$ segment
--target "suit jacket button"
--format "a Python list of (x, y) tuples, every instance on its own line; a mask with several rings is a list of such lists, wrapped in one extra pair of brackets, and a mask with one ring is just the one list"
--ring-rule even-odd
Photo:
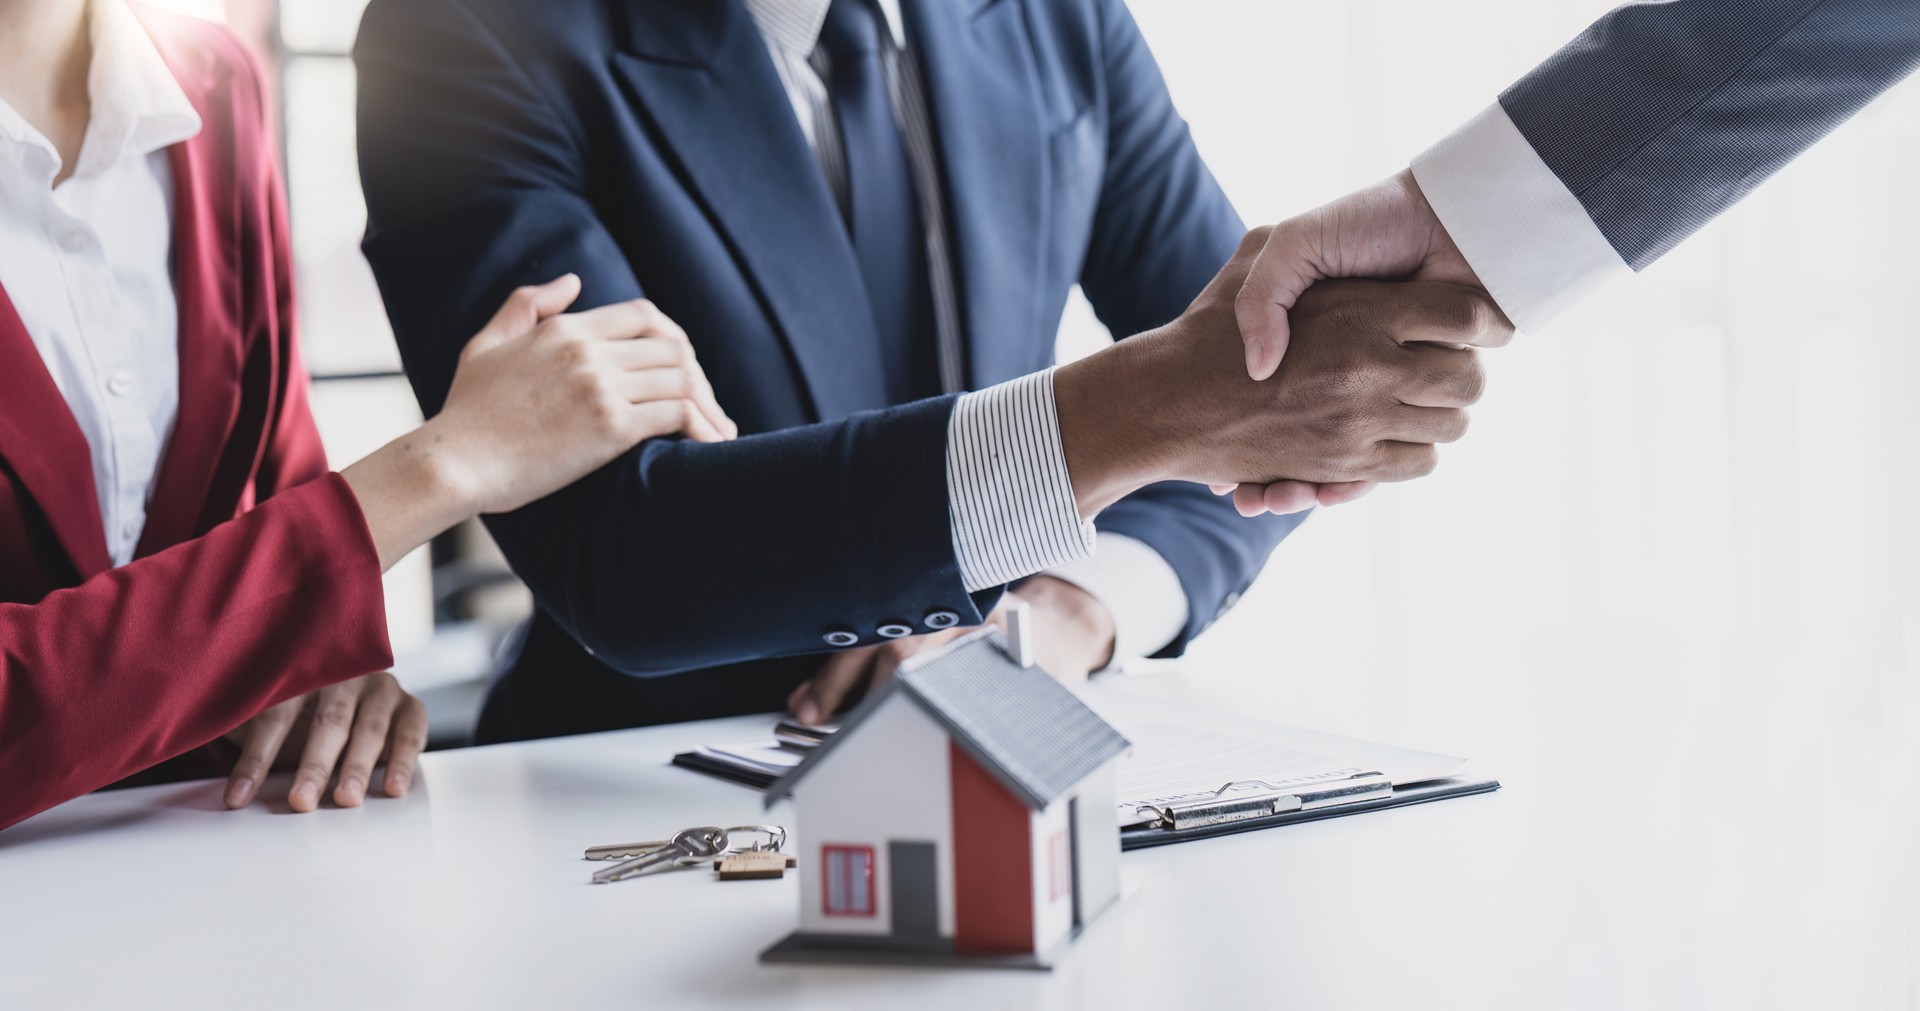
[(956, 611), (942, 608), (929, 611), (923, 618), (923, 623), (928, 629), (939, 630), (950, 628), (956, 626), (960, 619)]
[(879, 625), (875, 632), (883, 638), (894, 639), (905, 637), (913, 633), (912, 627), (904, 622), (894, 621), (889, 621)]
[(840, 628), (828, 630), (822, 637), (824, 642), (830, 646), (837, 648), (842, 648), (856, 645), (860, 641), (858, 635), (850, 629)]

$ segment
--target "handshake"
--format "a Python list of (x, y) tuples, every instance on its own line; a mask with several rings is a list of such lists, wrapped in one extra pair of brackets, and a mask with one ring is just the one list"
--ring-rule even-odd
[(1431, 473), (1437, 462), (1436, 445), (1460, 439), (1485, 382), (1476, 349), (1503, 345), (1512, 337), (1512, 324), (1478, 287), (1444, 281), (1324, 280), (1305, 290), (1287, 315), (1291, 331), (1283, 360), (1265, 381), (1251, 380), (1235, 303), (1271, 229), (1250, 231), (1231, 261), (1178, 319), (1057, 370), (1055, 392), (1064, 452), (1081, 516), (1090, 517), (1136, 489), (1157, 481), (1184, 480), (1240, 489), (1235, 500), (1243, 513), (1287, 512), (1354, 499), (1378, 482), (1410, 480)]

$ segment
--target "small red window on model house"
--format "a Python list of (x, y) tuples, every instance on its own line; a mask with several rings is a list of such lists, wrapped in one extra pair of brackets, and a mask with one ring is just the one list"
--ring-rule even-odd
[(824, 875), (823, 913), (832, 916), (873, 916), (875, 912), (872, 885), (874, 849), (868, 846), (823, 845)]
[(1070, 890), (1072, 877), (1067, 833), (1064, 829), (1057, 832), (1051, 837), (1049, 847), (1049, 870), (1050, 900), (1057, 901), (1067, 897)]

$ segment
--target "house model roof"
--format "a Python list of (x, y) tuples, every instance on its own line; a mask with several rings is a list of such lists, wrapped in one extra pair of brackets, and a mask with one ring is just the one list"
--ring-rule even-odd
[(855, 731), (861, 721), (894, 692), (902, 692), (948, 730), (954, 740), (1014, 794), (1035, 810), (1044, 808), (1130, 746), (1128, 740), (1040, 667), (1022, 667), (1006, 654), (1000, 632), (990, 627), (957, 639), (947, 647), (911, 658), (882, 690), (873, 694), (842, 722), (841, 729), (768, 790), (767, 805), (791, 795), (797, 783), (828, 759), (836, 742)]

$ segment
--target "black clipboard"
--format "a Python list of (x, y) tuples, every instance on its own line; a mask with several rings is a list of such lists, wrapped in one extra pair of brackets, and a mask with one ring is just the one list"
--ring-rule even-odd
[(1391, 787), (1390, 793), (1322, 807), (1231, 819), (1185, 828), (1139, 826), (1121, 830), (1121, 849), (1126, 851), (1350, 815), (1497, 791), (1501, 785), (1498, 780), (1459, 777)]
[[(1240, 817), (1192, 827), (1132, 827), (1121, 830), (1121, 849), (1127, 851), (1419, 804), (1453, 798), (1494, 792), (1502, 786), (1497, 780), (1468, 777), (1459, 777), (1392, 787), (1390, 793), (1378, 793), (1330, 805), (1258, 816)], [(671, 764), (761, 791), (769, 789), (780, 777), (776, 774), (744, 768), (693, 751), (674, 755)]]

